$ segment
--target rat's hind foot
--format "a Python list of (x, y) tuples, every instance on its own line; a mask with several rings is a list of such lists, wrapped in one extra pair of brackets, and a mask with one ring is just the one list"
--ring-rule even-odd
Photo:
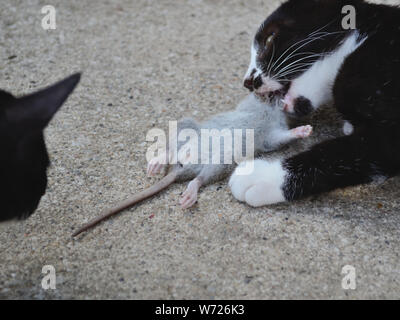
[(312, 133), (313, 129), (312, 126), (308, 125), (304, 126), (303, 126), (295, 128), (291, 130), (291, 134), (296, 138), (304, 138), (309, 137)]
[(160, 173), (163, 168), (168, 162), (166, 153), (162, 153), (162, 154), (154, 158), (149, 161), (147, 169), (147, 173), (149, 176), (153, 176)]
[(197, 199), (198, 191), (201, 185), (200, 181), (196, 178), (190, 182), (186, 190), (183, 194), (181, 199), (180, 200), (181, 208), (186, 209), (192, 206), (196, 203)]

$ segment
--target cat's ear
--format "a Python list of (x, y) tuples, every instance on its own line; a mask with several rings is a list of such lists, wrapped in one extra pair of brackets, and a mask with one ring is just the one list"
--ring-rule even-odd
[[(32, 128), (41, 129), (45, 128), (54, 115), (66, 100), (78, 83), (80, 79), (80, 73), (71, 76), (47, 88), (26, 96), (9, 101), (11, 105), (5, 109), (7, 120), (11, 123), (25, 127), (27, 129)], [(0, 93), (0, 99), (3, 99), (6, 95)]]

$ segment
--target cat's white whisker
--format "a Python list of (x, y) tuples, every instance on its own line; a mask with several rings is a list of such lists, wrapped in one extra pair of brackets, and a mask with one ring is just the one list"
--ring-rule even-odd
[(304, 43), (293, 51), (292, 52), (292, 53), (288, 55), (288, 56), (285, 58), (286, 59), (271, 71), (276, 70), (285, 62), (296, 52), (300, 50), (302, 48), (310, 43), (312, 43), (314, 41), (319, 40), (324, 38), (322, 37), (317, 37), (315, 38), (314, 38), (310, 40), (305, 43)]
[(280, 76), (285, 77), (286, 77), (292, 74), (304, 72), (304, 71), (308, 70), (308, 68), (304, 68), (302, 69), (294, 70), (294, 71), (286, 73)]
[[(314, 57), (310, 56), (307, 56), (302, 58), (301, 58), (291, 63), (277, 73), (277, 75), (278, 75), (283, 72), (287, 71), (290, 67), (295, 68), (296, 66), (296, 63), (298, 63), (307, 59), (310, 59)], [(313, 61), (315, 62), (311, 62), (314, 63), (318, 60)], [(293, 66), (294, 64), (295, 66)]]
[(297, 42), (292, 45), (281, 54), (271, 67), (272, 69), (280, 59), (293, 47), (302, 42), (304, 42), (308, 40), (307, 38), (305, 39), (303, 39)]
[(267, 72), (269, 77), (270, 75), (270, 70), (271, 72), (270, 67), (270, 66), (273, 60), (275, 52), (275, 46), (273, 42), (272, 44), (273, 48), (273, 52), (272, 53), (271, 58), (267, 67)]
[[(323, 54), (318, 54), (314, 52), (300, 52), (295, 54), (291, 57), (293, 58), (297, 56), (311, 55), (316, 56), (323, 56)], [(271, 70), (268, 70), (269, 73), (268, 74), (270, 75)], [(287, 61), (286, 57), (285, 59), (285, 63)]]
[[(269, 71), (269, 73), (274, 70), (276, 70), (282, 65), (289, 59), (292, 57), (296, 56), (297, 54), (295, 55), (293, 54), (305, 46), (314, 41), (322, 39), (328, 36), (336, 34), (344, 33), (347, 31), (337, 31), (335, 32), (327, 32), (315, 33), (312, 38), (310, 36), (306, 38), (301, 41), (296, 42), (296, 43), (288, 48), (275, 62), (271, 67), (272, 70)], [(276, 64), (281, 58), (284, 55), (294, 46), (304, 41), (307, 43), (304, 43), (293, 51), (287, 56), (284, 59), (278, 66), (274, 67)], [(325, 54), (320, 54), (321, 57)], [(322, 34), (317, 36), (316, 37), (317, 34)], [(300, 54), (304, 54), (302, 53), (297, 53)]]
[(301, 71), (299, 70), (307, 70), (307, 68), (311, 65), (313, 64), (309, 64), (307, 65), (298, 66), (295, 68), (291, 68), (293, 69), (288, 70), (285, 72), (279, 74), (279, 77), (284, 78), (291, 74), (296, 73)]
[(324, 29), (334, 22), (336, 19), (334, 19), (322, 27), (309, 34), (309, 36), (314, 36), (312, 35)]
[[(299, 61), (300, 62), (303, 60), (322, 57), (325, 55), (308, 55), (308, 56), (301, 58), (295, 61), (294, 61), (285, 67), (278, 71), (280, 72), (276, 73), (278, 74), (281, 72), (283, 72), (291, 68), (294, 68), (298, 66), (296, 65), (300, 65)], [(310, 63), (310, 64), (314, 63), (319, 59), (316, 59), (309, 62), (305, 62), (302, 64), (306, 63)]]

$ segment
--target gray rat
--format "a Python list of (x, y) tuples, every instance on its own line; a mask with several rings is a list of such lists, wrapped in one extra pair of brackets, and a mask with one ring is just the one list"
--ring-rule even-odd
[[(181, 206), (185, 209), (191, 207), (197, 200), (197, 195), (200, 187), (224, 179), (233, 172), (236, 166), (234, 159), (238, 159), (238, 153), (242, 156), (244, 150), (247, 150), (247, 136), (241, 135), (241, 142), (239, 149), (230, 143), (221, 143), (219, 148), (215, 151), (212, 144), (208, 144), (206, 152), (202, 151), (201, 143), (195, 146), (189, 141), (179, 141), (175, 146), (168, 146), (167, 150), (151, 160), (148, 165), (147, 172), (150, 176), (160, 173), (163, 167), (170, 163), (170, 169), (168, 174), (156, 184), (135, 195), (131, 198), (106, 211), (98, 217), (84, 225), (73, 234), (74, 237), (109, 217), (160, 192), (175, 182), (182, 182), (191, 180), (180, 201)], [(205, 130), (217, 130), (235, 136), (234, 131), (239, 130), (245, 131), (250, 129), (254, 131), (253, 142), (254, 152), (249, 156), (253, 157), (260, 153), (273, 151), (295, 139), (308, 137), (312, 132), (312, 127), (308, 125), (289, 130), (286, 118), (278, 103), (272, 103), (263, 101), (254, 94), (250, 94), (239, 104), (236, 110), (219, 114), (204, 122), (198, 122), (190, 118), (181, 119), (177, 125), (177, 135), (188, 130), (200, 137)], [(217, 153), (219, 153), (219, 163), (212, 162)], [(225, 154), (231, 155), (231, 159), (224, 159)], [(196, 157), (196, 146), (198, 152)]]

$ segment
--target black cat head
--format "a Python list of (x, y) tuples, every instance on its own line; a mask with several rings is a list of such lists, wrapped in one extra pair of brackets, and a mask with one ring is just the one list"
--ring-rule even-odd
[(29, 217), (36, 209), (42, 196), (45, 192), (47, 183), (47, 175), (46, 171), (49, 164), (49, 160), (43, 135), (43, 131), (49, 122), (68, 97), (80, 80), (80, 74), (76, 74), (52, 86), (38, 92), (19, 98), (15, 97), (7, 92), (0, 90), (0, 204), (0, 222), (16, 218), (21, 219)]
[(257, 94), (271, 98), (276, 95), (282, 96), (289, 87), (292, 80), (312, 66), (315, 61), (335, 47), (344, 39), (346, 32), (342, 26), (342, 8), (346, 5), (356, 6), (364, 1), (361, 0), (290, 0), (284, 3), (263, 22), (256, 34), (252, 45), (251, 62), (243, 84), (251, 91), (255, 90)]

